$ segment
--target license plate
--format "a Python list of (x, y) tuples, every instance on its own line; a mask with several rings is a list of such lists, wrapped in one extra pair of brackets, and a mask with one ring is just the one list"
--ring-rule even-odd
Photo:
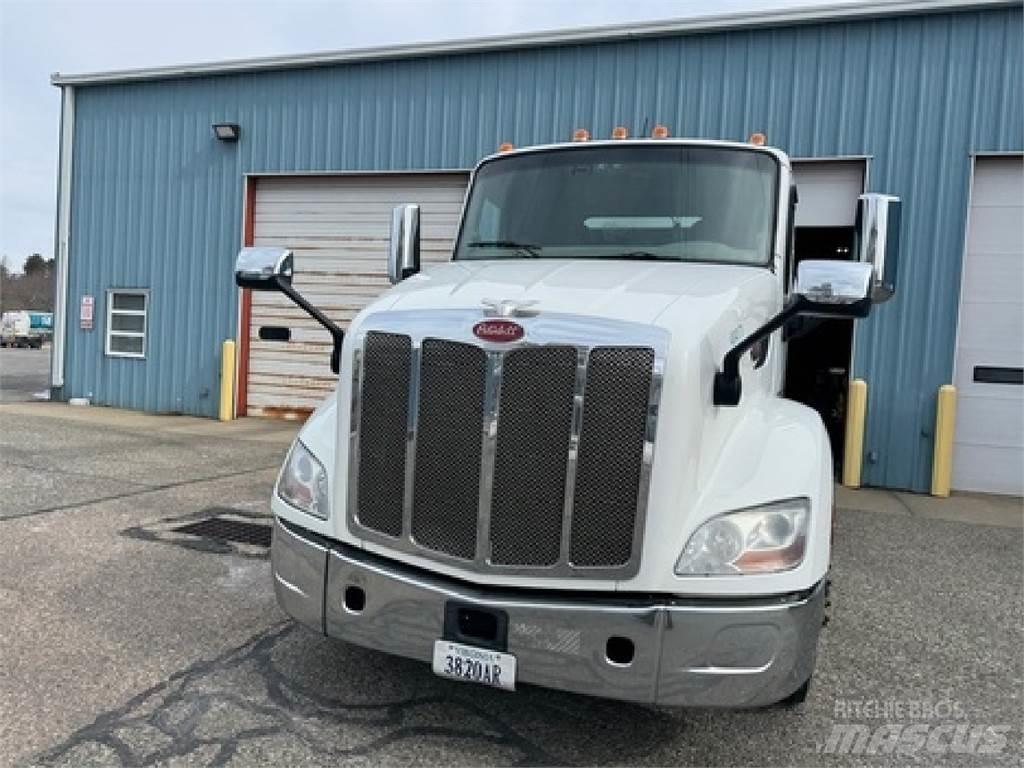
[(516, 658), (511, 654), (465, 645), (444, 640), (436, 640), (434, 647), (432, 670), (439, 676), (456, 680), (476, 683), (508, 690), (515, 690)]

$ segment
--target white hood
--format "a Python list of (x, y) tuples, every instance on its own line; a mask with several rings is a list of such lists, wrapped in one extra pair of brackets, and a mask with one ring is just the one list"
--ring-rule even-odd
[(694, 341), (707, 338), (716, 354), (774, 311), (775, 277), (767, 268), (711, 264), (610, 260), (518, 260), (466, 261), (427, 265), (422, 273), (406, 279), (367, 309), (368, 313), (392, 310), (483, 308), (483, 299), (532, 301), (531, 311), (565, 313), (656, 325)]

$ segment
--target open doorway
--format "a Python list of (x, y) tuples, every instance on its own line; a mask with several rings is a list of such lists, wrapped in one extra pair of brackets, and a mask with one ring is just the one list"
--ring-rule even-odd
[[(821, 416), (829, 436), (836, 472), (842, 467), (848, 385), (852, 349), (853, 321), (846, 319), (801, 318), (799, 323), (793, 326), (788, 343), (784, 395), (817, 410)], [(847, 260), (853, 255), (854, 227), (802, 227), (796, 229), (794, 248), (796, 265), (805, 258)]]
[[(820, 414), (830, 439), (836, 474), (842, 467), (853, 336), (853, 320), (803, 318), (787, 329), (788, 343), (784, 395), (815, 409)], [(866, 163), (863, 158), (826, 160), (795, 161), (793, 167), (798, 193), (794, 238), (794, 261), (796, 265), (805, 259), (848, 260), (853, 258), (857, 199), (865, 187)]]

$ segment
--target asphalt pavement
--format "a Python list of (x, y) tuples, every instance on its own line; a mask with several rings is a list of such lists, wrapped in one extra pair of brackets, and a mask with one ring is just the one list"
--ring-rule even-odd
[(426, 665), (334, 642), (289, 622), (275, 605), (265, 551), (260, 545), (210, 545), (174, 529), (211, 515), (266, 523), (268, 495), (295, 426), (247, 419), (227, 424), (182, 417), (158, 417), (37, 402), (0, 407), (0, 763), (62, 765), (791, 765), (1020, 765), (1022, 700), (1022, 546), (1019, 503), (998, 499), (995, 514), (973, 516), (970, 498), (928, 503), (906, 494), (843, 494), (837, 516), (830, 621), (823, 631), (817, 672), (807, 703), (796, 708), (749, 711), (672, 710), (630, 705), (529, 687), (510, 693), (437, 679)]
[(0, 348), (0, 403), (27, 401), (38, 399), (37, 395), (44, 393), (48, 398), (50, 365), (50, 344), (38, 349), (22, 348)]

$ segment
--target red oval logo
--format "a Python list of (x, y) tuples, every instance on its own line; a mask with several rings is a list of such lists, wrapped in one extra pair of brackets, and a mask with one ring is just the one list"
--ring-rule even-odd
[(515, 342), (525, 337), (525, 329), (517, 323), (509, 320), (495, 319), (478, 322), (473, 328), (474, 335), (483, 340), (493, 342)]

